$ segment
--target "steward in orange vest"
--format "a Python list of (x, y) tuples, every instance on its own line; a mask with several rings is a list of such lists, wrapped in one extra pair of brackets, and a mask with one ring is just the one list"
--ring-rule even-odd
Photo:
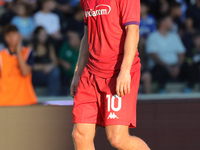
[(34, 63), (33, 53), (30, 49), (26, 47), (22, 47), (21, 41), (21, 36), (19, 33), (17, 28), (13, 25), (8, 25), (5, 29), (4, 34), (6, 42), (8, 46), (8, 48), (3, 49), (0, 53), (0, 106), (22, 106), (36, 104), (37, 102), (36, 94), (35, 93), (32, 84), (32, 67)]

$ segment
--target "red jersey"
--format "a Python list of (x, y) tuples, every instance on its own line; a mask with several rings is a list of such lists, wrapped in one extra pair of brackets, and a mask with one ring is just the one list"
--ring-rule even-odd
[[(89, 57), (87, 67), (91, 73), (104, 78), (111, 77), (118, 74), (120, 70), (123, 59), (124, 51), (124, 47), (126, 36), (125, 26), (132, 24), (139, 25), (140, 21), (140, 0), (82, 0), (81, 5), (85, 12), (85, 23), (88, 27), (88, 39), (90, 56)], [(138, 57), (139, 53), (137, 51), (132, 67), (131, 72), (134, 72), (139, 69), (141, 65), (140, 62), (140, 58)]]

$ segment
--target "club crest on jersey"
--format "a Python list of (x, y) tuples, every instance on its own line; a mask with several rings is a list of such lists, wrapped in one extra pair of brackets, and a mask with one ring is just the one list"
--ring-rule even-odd
[(111, 7), (109, 5), (103, 4), (99, 4), (101, 5), (97, 5), (94, 9), (95, 10), (90, 9), (90, 10), (85, 11), (85, 16), (88, 17), (93, 17), (103, 15), (108, 15), (111, 11)]

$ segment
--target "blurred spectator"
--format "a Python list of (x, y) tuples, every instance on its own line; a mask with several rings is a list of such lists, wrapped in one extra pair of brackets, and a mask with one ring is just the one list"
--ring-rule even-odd
[(35, 95), (31, 81), (32, 73), (32, 68), (34, 64), (34, 60), (32, 51), (28, 48), (27, 47), (23, 47), (21, 43), (21, 36), (18, 31), (16, 27), (12, 25), (8, 25), (5, 29), (5, 39), (8, 46), (9, 47), (0, 52), (0, 102), (0, 106), (18, 106), (29, 105), (37, 103), (36, 95)]
[(57, 59), (54, 48), (50, 42), (48, 40), (48, 36), (44, 28), (42, 27), (37, 27), (34, 32), (34, 37), (33, 41), (30, 46), (34, 51), (35, 57), (35, 64), (33, 68), (34, 69), (33, 76), (33, 82), (34, 86), (43, 86), (47, 85), (49, 93), (48, 91), (49, 96), (55, 96), (59, 95), (60, 85), (60, 72), (58, 67), (57, 66)]
[(63, 77), (64, 82), (62, 82), (66, 85), (69, 85), (73, 76), (76, 65), (78, 59), (80, 43), (81, 43), (81, 39), (80, 34), (76, 31), (71, 31), (73, 30), (67, 32), (67, 34), (68, 40), (63, 44), (59, 54), (59, 62), (61, 66), (62, 70), (64, 74), (64, 79)]
[(0, 6), (3, 6), (5, 3), (5, 1), (0, 1)]
[(71, 14), (73, 10), (70, 4), (70, 0), (56, 0), (57, 4), (57, 8), (63, 12), (63, 13), (67, 14)]
[(185, 21), (186, 17), (186, 12), (188, 7), (187, 4), (190, 0), (175, 0), (175, 2), (179, 3), (181, 6), (181, 15), (182, 13), (181, 17), (182, 21)]
[(30, 9), (29, 11), (35, 11), (36, 10), (38, 6), (37, 5), (37, 0), (15, 0), (16, 3), (25, 3), (30, 6), (29, 10)]
[(150, 72), (145, 70), (146, 71), (142, 71), (141, 77), (142, 91), (143, 94), (149, 94), (153, 91), (151, 91), (152, 86), (151, 88), (152, 84), (152, 76)]
[(75, 6), (75, 12), (73, 16), (74, 17), (69, 18), (67, 28), (67, 30), (71, 30), (78, 31), (81, 35), (82, 37), (84, 33), (84, 12), (81, 6), (79, 5), (78, 4), (76, 8)]
[(151, 59), (149, 63), (151, 68), (151, 70), (154, 80), (158, 81), (158, 82), (160, 86), (160, 93), (165, 93), (165, 85), (166, 83), (170, 78), (173, 79), (177, 78), (179, 76), (180, 68), (184, 60), (185, 47), (184, 46), (178, 34), (173, 32), (171, 32), (173, 26), (173, 22), (171, 17), (169, 15), (165, 15), (159, 20), (158, 25), (158, 31), (156, 31), (150, 35), (147, 41), (147, 44), (146, 49), (148, 54), (150, 55)]
[(183, 63), (183, 68), (181, 73), (181, 77), (187, 81), (188, 81), (187, 87), (184, 90), (185, 93), (189, 93), (191, 92), (194, 85), (198, 80), (199, 83), (200, 75), (200, 32), (197, 32), (193, 39), (194, 41), (194, 48), (190, 49), (190, 54), (189, 52), (186, 54), (186, 58), (184, 64)]
[(191, 51), (191, 47), (194, 47), (193, 43), (193, 39), (196, 32), (196, 30), (194, 26), (194, 22), (193, 19), (189, 18), (187, 18), (185, 22), (185, 28), (184, 33), (182, 38), (183, 42), (186, 47), (187, 51), (186, 53)]
[(170, 15), (172, 18), (174, 22), (174, 26), (172, 30), (175, 32), (183, 32), (184, 26), (183, 22), (182, 21), (182, 15), (181, 4), (177, 2), (173, 2), (170, 7)]
[(26, 3), (17, 3), (15, 11), (16, 11), (17, 16), (13, 17), (12, 21), (10, 22), (15, 25), (16, 25), (18, 29), (24, 40), (30, 40), (32, 32), (34, 31), (35, 27), (35, 25), (32, 17), (28, 16), (30, 15), (30, 6)]
[(77, 6), (80, 2), (80, 0), (70, 0), (70, 3), (72, 7), (73, 7)]
[(63, 44), (61, 49), (60, 52), (59, 56), (60, 60), (60, 65), (61, 63), (62, 68), (67, 76), (72, 79), (74, 72), (78, 57), (80, 44), (81, 40), (81, 38), (78, 32), (74, 31), (70, 30), (72, 31), (68, 31), (67, 34), (68, 40)]
[(5, 42), (4, 37), (0, 31), (0, 51), (4, 49), (5, 47)]
[(52, 38), (57, 39), (61, 39), (62, 37), (61, 33), (60, 32), (61, 27), (60, 24), (59, 16), (57, 14), (50, 12), (53, 11), (55, 9), (56, 5), (55, 1), (53, 0), (41, 0), (41, 10), (37, 12), (34, 16), (34, 19), (36, 26), (40, 26), (44, 27), (47, 32)]
[(5, 9), (4, 7), (5, 3), (5, 1), (0, 1), (0, 16), (4, 13)]
[(150, 33), (156, 30), (156, 22), (154, 16), (153, 16), (148, 13), (149, 11), (149, 4), (148, 2), (143, 0), (142, 2), (141, 0), (141, 13), (140, 28), (140, 36), (144, 38), (146, 38), (149, 34)]
[(1, 15), (0, 20), (0, 26), (3, 27), (10, 23), (10, 22), (15, 15), (14, 10), (13, 12), (14, 7), (14, 3), (12, 2), (6, 2), (4, 6), (5, 8), (5, 12)]
[[(200, 30), (200, 0), (141, 0), (140, 41), (138, 47), (142, 64), (141, 85), (143, 93), (151, 93), (151, 78), (156, 79), (160, 84), (161, 89), (164, 89), (166, 81), (176, 79), (177, 77), (185, 79), (188, 83), (184, 91), (191, 91), (195, 82), (197, 81), (199, 72), (197, 71), (198, 65), (194, 63), (193, 58), (198, 55), (198, 44), (193, 41), (198, 41), (197, 30)], [(45, 36), (33, 39), (31, 46), (36, 45), (39, 47), (36, 55), (40, 56), (40, 49), (44, 50), (45, 54), (49, 53), (49, 49), (53, 49), (60, 58), (65, 55), (64, 52), (69, 47), (71, 51), (76, 50), (70, 44), (70, 39), (75, 39), (73, 40), (78, 41), (75, 35), (77, 34), (81, 37), (84, 31), (84, 12), (79, 4), (79, 0), (8, 0), (0, 2), (0, 49), (3, 49), (5, 46), (2, 33), (4, 26), (9, 23), (15, 24), (23, 37), (23, 41), (27, 39), (31, 41), (32, 37), (31, 34), (34, 29), (34, 25), (44, 27), (49, 36), (48, 41), (36, 43), (39, 41), (43, 41)], [(62, 59), (58, 61), (64, 73), (64, 81), (61, 77), (63, 84), (68, 85), (70, 81), (70, 74), (73, 74), (73, 70), (68, 69), (73, 67), (66, 69), (67, 65), (62, 65)], [(165, 22), (162, 15), (169, 13), (174, 24), (171, 24), (169, 20)], [(58, 72), (53, 75), (60, 76), (59, 72), (53, 57), (49, 55), (52, 64), (55, 64), (55, 67)], [(181, 56), (185, 51), (186, 60), (182, 66)], [(187, 51), (181, 50), (182, 44), (180, 40), (181, 37)], [(64, 38), (66, 35), (69, 39), (63, 45)], [(49, 92), (50, 90), (50, 82), (46, 79), (45, 84), (49, 85)], [(29, 12), (34, 12), (33, 21), (32, 20)], [(160, 28), (155, 32), (157, 22)], [(195, 77), (190, 74), (186, 74), (189, 72), (194, 72)], [(176, 33), (172, 33), (168, 30), (178, 32), (180, 37)], [(72, 63), (69, 60), (73, 60), (71, 57), (68, 61), (64, 60), (65, 62)], [(51, 65), (48, 65), (52, 67), (43, 67), (54, 70)], [(166, 71), (166, 74), (157, 75)], [(58, 92), (55, 93), (51, 95), (58, 95)], [(46, 60), (46, 58), (42, 58), (39, 60)], [(43, 66), (49, 66), (44, 63)], [(162, 76), (163, 80), (158, 78)], [(192, 63), (187, 62), (189, 59)], [(26, 6), (30, 6), (27, 10)], [(41, 68), (41, 72), (45, 71)], [(165, 30), (167, 30), (165, 35)], [(43, 35), (44, 32), (40, 34)], [(59, 86), (60, 81), (58, 83)]]
[[(199, 30), (200, 30), (200, 0), (196, 0), (196, 4), (191, 6), (188, 8), (186, 16), (187, 18), (186, 24), (189, 22), (189, 23), (193, 22), (192, 23), (194, 27), (195, 28)], [(187, 20), (191, 20), (189, 21)]]
[(154, 15), (156, 18), (157, 19), (161, 17), (165, 14), (169, 12), (170, 8), (170, 4), (171, 0), (155, 0), (154, 4), (153, 5), (153, 10), (152, 11)]
[(140, 36), (139, 47), (140, 55), (142, 66), (141, 82), (142, 86), (142, 92), (148, 94), (146, 93), (151, 93), (151, 74), (148, 69), (147, 66), (148, 60), (145, 49), (146, 41), (146, 39), (150, 33), (156, 30), (156, 24), (154, 16), (150, 15), (149, 13), (150, 7), (150, 3), (147, 1), (143, 0), (142, 2), (141, 0), (141, 12), (140, 29)]
[(0, 51), (2, 51), (5, 47), (4, 43), (0, 42)]

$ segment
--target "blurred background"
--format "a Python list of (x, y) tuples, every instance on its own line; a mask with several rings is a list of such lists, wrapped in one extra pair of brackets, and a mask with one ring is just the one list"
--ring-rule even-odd
[[(159, 93), (157, 94), (176, 93), (198, 93), (200, 89), (199, 84), (200, 75), (199, 74), (200, 50), (200, 0), (141, 0), (141, 13), (140, 36), (139, 49), (142, 66), (142, 70), (141, 83), (139, 93), (144, 94)], [(84, 12), (79, 4), (79, 0), (5, 0), (0, 2), (0, 49), (4, 49), (6, 46), (3, 36), (4, 27), (8, 24), (16, 25), (23, 38), (23, 45), (29, 47), (33, 50), (35, 62), (33, 68), (33, 77), (32, 81), (36, 92), (39, 97), (44, 96), (69, 96), (69, 88), (78, 56), (80, 43), (82, 37), (84, 32)]]
[[(141, 0), (141, 14), (139, 51), (142, 65), (142, 72), (138, 100), (138, 128), (130, 131), (132, 133), (139, 136), (145, 140), (153, 150), (200, 150), (200, 145), (199, 141), (200, 133), (200, 92), (200, 0)], [(16, 26), (23, 38), (23, 45), (30, 47), (33, 51), (34, 61), (32, 81), (39, 102), (46, 102), (42, 105), (10, 108), (0, 108), (0, 114), (0, 149), (5, 150), (47, 150), (63, 149), (72, 150), (73, 148), (71, 137), (72, 124), (71, 115), (73, 101), (69, 94), (70, 83), (72, 79), (79, 52), (79, 47), (84, 31), (84, 12), (79, 4), (80, 0), (0, 0), (0, 51), (7, 47), (3, 33), (4, 29), (7, 24), (12, 24)], [(97, 150), (103, 150), (112, 149), (106, 141), (106, 137), (100, 129), (97, 134)]]

